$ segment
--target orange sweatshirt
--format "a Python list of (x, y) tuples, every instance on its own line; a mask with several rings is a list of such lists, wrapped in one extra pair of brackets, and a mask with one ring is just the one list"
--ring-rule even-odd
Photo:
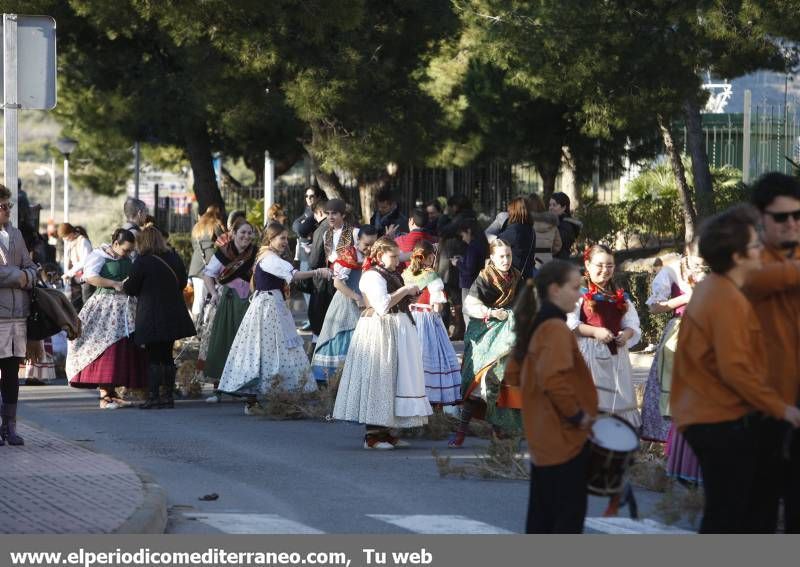
[(522, 413), (525, 431), (533, 463), (538, 466), (548, 466), (561, 464), (573, 458), (579, 453), (586, 442), (589, 432), (568, 421), (582, 411), (592, 416), (596, 415), (598, 402), (596, 389), (590, 372), (579, 350), (575, 336), (562, 319), (553, 318), (541, 323), (531, 338), (520, 372), (522, 387)]
[(767, 381), (779, 394), (786, 404), (796, 404), (800, 399), (800, 261), (797, 247), (793, 250), (791, 256), (787, 257), (782, 251), (774, 248), (766, 248), (762, 254), (763, 268), (748, 278), (743, 290), (751, 302), (761, 325), (766, 349), (767, 369)]
[(754, 411), (759, 411), (781, 419), (787, 406), (766, 382), (766, 364), (760, 324), (749, 301), (729, 278), (716, 274), (712, 274), (695, 287), (691, 300), (682, 318), (673, 370), (671, 401), (673, 419), (680, 430), (692, 424), (732, 421)]

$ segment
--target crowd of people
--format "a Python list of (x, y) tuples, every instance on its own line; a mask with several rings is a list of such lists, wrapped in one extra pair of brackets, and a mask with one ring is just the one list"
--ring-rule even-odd
[[(274, 392), (308, 393), (328, 388), (335, 397), (332, 418), (364, 425), (363, 449), (393, 450), (410, 444), (397, 431), (425, 424), (433, 413), (458, 406), (458, 426), (446, 445), (455, 450), (465, 445), (471, 419), (485, 419), (498, 439), (525, 435), (532, 458), (528, 533), (581, 533), (587, 509), (587, 474), (597, 416), (615, 416), (642, 439), (666, 443), (668, 474), (681, 482), (703, 487), (706, 497), (701, 533), (776, 532), (782, 499), (785, 532), (800, 533), (800, 451), (798, 395), (800, 388), (800, 181), (787, 175), (767, 174), (753, 186), (753, 205), (740, 205), (707, 220), (678, 262), (660, 267), (646, 308), (673, 315), (659, 343), (640, 406), (634, 385), (630, 351), (642, 338), (637, 307), (615, 278), (614, 250), (596, 243), (571, 260), (582, 224), (572, 216), (567, 195), (554, 193), (547, 208), (537, 195), (519, 196), (485, 228), (466, 197), (457, 196), (413, 209), (407, 217), (390, 192), (380, 192), (370, 223), (358, 224), (349, 205), (310, 186), (305, 192), (306, 210), (290, 226), (298, 245), (291, 251), (289, 219), (281, 206), (272, 207), (265, 227), (254, 226), (237, 210), (223, 220), (219, 206), (208, 207), (192, 231), (193, 254), (188, 270), (157, 227), (147, 221), (145, 204), (130, 198), (125, 205), (126, 221), (106, 244), (92, 250), (84, 233), (66, 224), (59, 229), (68, 245), (65, 279), (80, 284), (82, 335), (68, 343), (67, 373), (71, 387), (99, 389), (101, 409), (130, 406), (117, 388), (144, 388), (148, 396), (141, 409), (174, 408), (175, 379), (174, 342), (199, 333), (198, 378), (213, 384), (212, 403), (227, 395), (242, 399), (245, 415), (264, 415), (264, 399)], [(23, 444), (15, 429), (19, 363), (25, 356), (25, 317), (36, 270), (16, 229), (9, 224), (10, 192), (0, 187), (0, 369), (3, 399), (0, 443)], [(287, 303), (293, 285), (306, 296), (312, 351), (307, 352)], [(183, 291), (191, 277), (194, 303), (186, 307)], [(452, 341), (464, 339), (463, 359), (459, 362)]]

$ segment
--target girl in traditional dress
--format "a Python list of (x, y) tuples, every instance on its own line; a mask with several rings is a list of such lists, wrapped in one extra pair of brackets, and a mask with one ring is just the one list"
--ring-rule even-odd
[(408, 309), (419, 288), (415, 285), (404, 285), (401, 275), (396, 271), (400, 260), (398, 247), (391, 238), (381, 237), (373, 247), (359, 285), (367, 307), (358, 323), (346, 358), (333, 413), (335, 419), (366, 424), (364, 449), (390, 449), (409, 445), (392, 434), (391, 429), (423, 426), (432, 412), (425, 393), (425, 384), (420, 343)]
[(684, 482), (695, 483), (702, 481), (699, 462), (688, 444), (672, 423), (669, 404), (672, 376), (672, 369), (681, 317), (690, 299), (694, 285), (703, 279), (705, 264), (697, 254), (695, 243), (687, 245), (686, 252), (677, 265), (667, 265), (662, 268), (652, 282), (652, 292), (646, 303), (653, 314), (673, 313), (674, 317), (668, 323), (658, 347), (646, 384), (642, 414), (642, 438), (653, 441), (666, 442), (667, 466), (667, 475)]
[(464, 339), (465, 349), (461, 372), (463, 405), (458, 429), (447, 445), (452, 448), (462, 447), (472, 417), (485, 418), (494, 428), (497, 433), (503, 435), (520, 431), (521, 426), (519, 389), (504, 383), (506, 364), (515, 343), (514, 316), (511, 310), (521, 275), (512, 265), (512, 252), (509, 244), (498, 238), (490, 244), (490, 263), (482, 270), (470, 289), (464, 303), (464, 312), (471, 318)]
[[(220, 379), (235, 336), (249, 305), (250, 285), (256, 253), (256, 247), (253, 242), (255, 233), (253, 226), (244, 219), (238, 219), (231, 230), (233, 237), (227, 244), (217, 250), (202, 272), (205, 285), (211, 296), (210, 303), (214, 311), (212, 321), (207, 318), (206, 323), (210, 328), (205, 359), (198, 361), (198, 369), (204, 373), (205, 380), (213, 381), (216, 387)], [(220, 401), (220, 396), (216, 393), (206, 401), (213, 402)]]
[(281, 257), (288, 248), (288, 231), (279, 223), (270, 223), (266, 228), (256, 262), (254, 277), (255, 293), (235, 336), (219, 384), (219, 391), (238, 396), (247, 396), (245, 415), (255, 415), (263, 413), (257, 402), (257, 396), (266, 394), (277, 385), (283, 391), (316, 391), (316, 385), (310, 374), (310, 365), (303, 347), (303, 340), (297, 333), (292, 315), (286, 303), (289, 296), (289, 286), (291, 282), (316, 276), (327, 278), (330, 274), (327, 268), (301, 272), (294, 269), (292, 265)]
[(84, 265), (84, 279), (97, 289), (84, 306), (79, 315), (82, 323), (82, 335), (69, 343), (66, 364), (66, 371), (71, 387), (99, 389), (101, 409), (115, 409), (129, 405), (116, 391), (117, 386), (134, 389), (147, 387), (147, 357), (145, 352), (136, 346), (131, 336), (135, 329), (135, 319), (137, 299), (122, 292), (123, 282), (131, 271), (132, 263), (129, 257), (135, 246), (135, 238), (132, 232), (121, 228), (115, 231), (110, 245), (105, 243), (90, 254)]
[(377, 239), (377, 231), (372, 225), (365, 225), (359, 230), (357, 245), (338, 251), (336, 259), (333, 263), (333, 278), (334, 286), (337, 290), (327, 311), (321, 332), (317, 341), (312, 362), (312, 373), (319, 386), (326, 386), (331, 378), (344, 364), (349, 347), (364, 304), (359, 288), (363, 262)]
[(421, 240), (414, 246), (409, 267), (403, 273), (404, 283), (415, 285), (421, 290), (421, 294), (410, 308), (421, 343), (427, 396), (434, 408), (458, 403), (461, 399), (461, 386), (460, 365), (440, 315), (443, 307), (447, 305), (447, 298), (444, 292), (444, 283), (433, 268), (436, 258), (434, 245), (425, 240)]
[(637, 344), (641, 336), (639, 320), (635, 307), (624, 290), (616, 286), (613, 281), (615, 262), (611, 249), (602, 245), (593, 245), (584, 252), (585, 267), (587, 275), (585, 287), (574, 311), (569, 316), (567, 325), (577, 333), (579, 347), (592, 374), (598, 393), (600, 411), (617, 415), (637, 428), (642, 424), (632, 380), (632, 369), (628, 349)]

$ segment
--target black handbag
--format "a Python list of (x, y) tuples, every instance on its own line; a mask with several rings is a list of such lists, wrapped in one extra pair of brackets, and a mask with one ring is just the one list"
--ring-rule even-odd
[(30, 297), (30, 311), (27, 320), (27, 340), (42, 340), (50, 337), (60, 332), (61, 328), (42, 310), (41, 306), (37, 300), (37, 297), (40, 292), (41, 287), (36, 286), (31, 290)]

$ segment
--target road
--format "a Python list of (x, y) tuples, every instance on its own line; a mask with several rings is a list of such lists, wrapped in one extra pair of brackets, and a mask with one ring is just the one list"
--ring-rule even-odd
[[(200, 400), (180, 400), (174, 410), (143, 411), (138, 409), (99, 410), (95, 392), (71, 389), (63, 384), (46, 386), (22, 386), (20, 417), (94, 450), (112, 455), (153, 476), (168, 492), (170, 510), (169, 533), (517, 533), (523, 530), (528, 498), (527, 481), (482, 480), (440, 477), (431, 451), (434, 447), (458, 460), (475, 458), (475, 447), (485, 442), (468, 437), (466, 449), (447, 450), (443, 441), (412, 440), (412, 448), (385, 452), (363, 450), (361, 443), (363, 428), (351, 424), (308, 420), (279, 421), (243, 416), (242, 403), (233, 401), (209, 405)], [(640, 491), (637, 498), (644, 517), (648, 516), (660, 495)], [(589, 516), (598, 517), (605, 507), (606, 500), (591, 497)], [(624, 529), (604, 526), (600, 520), (590, 520), (587, 527), (612, 532)], [(220, 498), (206, 502), (198, 499), (215, 492)]]

